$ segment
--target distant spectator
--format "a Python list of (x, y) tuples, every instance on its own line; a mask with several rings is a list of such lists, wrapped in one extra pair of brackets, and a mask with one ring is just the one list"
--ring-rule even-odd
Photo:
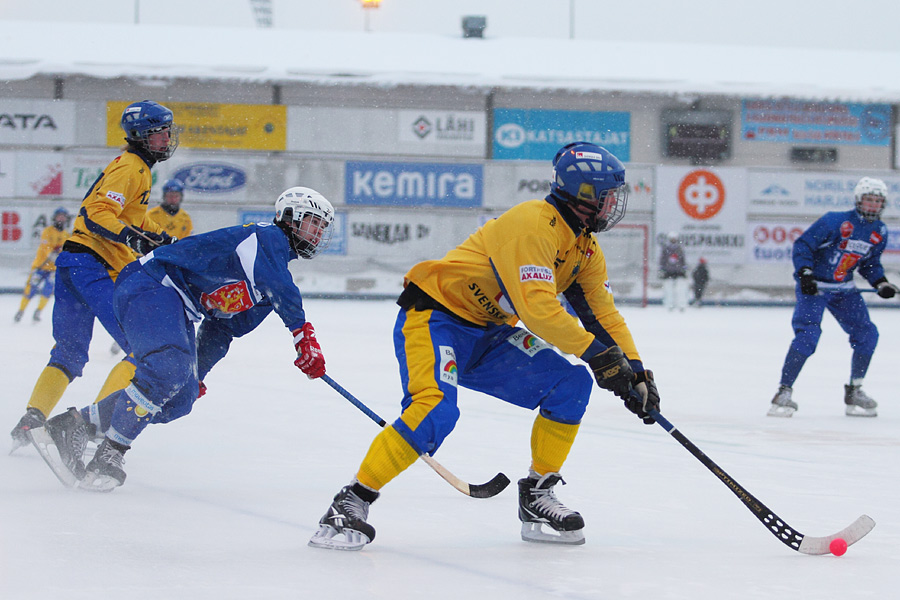
[(688, 289), (687, 284), (687, 268), (684, 250), (676, 232), (669, 232), (667, 240), (662, 250), (659, 262), (659, 276), (663, 281), (663, 305), (671, 311), (677, 308), (683, 312), (687, 304)]
[(701, 257), (697, 265), (692, 272), (694, 301), (694, 304), (698, 307), (702, 305), (702, 298), (709, 280), (709, 273), (706, 259)]

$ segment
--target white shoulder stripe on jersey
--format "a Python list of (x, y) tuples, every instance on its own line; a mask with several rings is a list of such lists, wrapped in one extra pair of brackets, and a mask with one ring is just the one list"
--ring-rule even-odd
[(250, 287), (253, 293), (255, 302), (262, 300), (263, 296), (256, 288), (254, 274), (254, 268), (255, 262), (258, 252), (258, 241), (256, 233), (253, 233), (236, 247), (236, 252), (239, 258), (244, 272), (247, 279), (250, 283)]

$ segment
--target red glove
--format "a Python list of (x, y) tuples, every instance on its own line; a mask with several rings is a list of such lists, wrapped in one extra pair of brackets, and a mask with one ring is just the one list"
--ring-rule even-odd
[(293, 330), (295, 349), (297, 350), (298, 356), (294, 364), (311, 379), (319, 378), (326, 373), (325, 362), (321, 348), (316, 340), (314, 327), (311, 323), (307, 322), (299, 329)]
[(201, 381), (200, 380), (199, 385), (198, 395), (197, 397), (198, 399), (204, 396), (207, 391), (207, 386)]

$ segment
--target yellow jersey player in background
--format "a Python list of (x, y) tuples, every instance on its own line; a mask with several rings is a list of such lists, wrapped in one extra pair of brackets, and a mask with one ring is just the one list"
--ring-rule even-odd
[(99, 400), (126, 386), (135, 372), (128, 343), (114, 315), (112, 301), (114, 282), (119, 272), (139, 255), (149, 253), (153, 248), (175, 241), (146, 215), (152, 181), (151, 168), (158, 162), (168, 159), (174, 152), (178, 143), (171, 110), (153, 101), (141, 101), (130, 104), (124, 111), (121, 120), (127, 146), (103, 171), (87, 193), (79, 208), (71, 238), (65, 242), (56, 263), (57, 275), (53, 313), (53, 336), (56, 343), (51, 350), (49, 362), (39, 376), (27, 405), (25, 414), (11, 432), (13, 443), (12, 450), (31, 442), (29, 432), (33, 428), (42, 426), (62, 396), (71, 381), (80, 376), (86, 363), (95, 319), (99, 320), (107, 331), (124, 351), (127, 356), (112, 369), (98, 395)]
[(70, 216), (65, 208), (60, 207), (53, 212), (52, 219), (52, 224), (44, 228), (41, 235), (41, 241), (32, 264), (30, 274), (25, 286), (22, 299), (18, 310), (14, 317), (14, 322), (20, 322), (31, 299), (39, 293), (41, 297), (32, 318), (35, 323), (40, 321), (41, 313), (53, 295), (55, 274), (55, 261), (62, 249), (63, 244), (68, 238), (70, 234), (67, 230)]
[(181, 208), (183, 197), (184, 184), (178, 179), (169, 179), (164, 184), (162, 190), (163, 197), (161, 204), (151, 209), (148, 214), (152, 220), (158, 224), (167, 234), (178, 239), (182, 239), (192, 234), (193, 230), (192, 220), (189, 214)]
[[(376, 531), (366, 520), (370, 504), (379, 496), (381, 488), (424, 454), (434, 454), (458, 421), (457, 387), (466, 387), (530, 410), (539, 409), (531, 433), (531, 457), (528, 475), (518, 482), (521, 535), (524, 541), (570, 544), (584, 544), (582, 515), (562, 505), (553, 492), (587, 406), (592, 386), (590, 372), (554, 351), (552, 345), (587, 362), (599, 386), (612, 392), (646, 423), (654, 422), (648, 411), (659, 407), (659, 396), (650, 371), (644, 368), (629, 329), (615, 306), (609, 285), (605, 258), (592, 233), (610, 230), (625, 214), (627, 195), (624, 165), (606, 149), (582, 141), (564, 146), (554, 158), (550, 196), (522, 203), (489, 222), (444, 257), (415, 265), (406, 275), (393, 337), (404, 393), (401, 416), (375, 438), (354, 479), (336, 495), (309, 544), (314, 547), (358, 551), (373, 539)], [(569, 315), (556, 296), (562, 292), (578, 316)], [(512, 326), (518, 318), (528, 329)]]
[[(168, 234), (177, 239), (183, 239), (193, 233), (192, 219), (188, 213), (180, 207), (183, 197), (184, 184), (179, 179), (170, 179), (165, 182), (162, 189), (163, 196), (162, 203), (148, 211), (148, 216), (162, 228)], [(118, 354), (121, 350), (117, 342), (113, 341), (110, 350), (112, 355)]]

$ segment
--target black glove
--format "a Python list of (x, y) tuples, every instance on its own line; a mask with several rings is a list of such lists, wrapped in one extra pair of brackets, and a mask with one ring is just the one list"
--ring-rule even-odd
[(642, 419), (645, 424), (654, 424), (655, 420), (648, 414), (649, 409), (659, 411), (660, 401), (660, 397), (654, 379), (652, 371), (647, 370), (634, 374), (634, 380), (633, 387), (628, 397), (624, 402), (626, 407), (632, 412)]
[(619, 346), (612, 346), (594, 356), (587, 361), (594, 375), (599, 387), (611, 391), (618, 397), (627, 401), (632, 388), (632, 381), (634, 377), (633, 370)]
[(812, 269), (808, 267), (803, 267), (796, 273), (799, 280), (801, 292), (805, 295), (816, 295), (818, 292), (818, 287), (813, 277)]
[(886, 278), (882, 278), (874, 283), (874, 287), (876, 288), (878, 296), (886, 299), (893, 298), (898, 293), (900, 293), (900, 289), (897, 285), (890, 283)]
[(173, 243), (178, 240), (164, 232), (159, 234), (143, 230), (136, 227), (126, 227), (123, 243), (138, 254), (143, 255), (149, 254), (153, 250), (158, 247)]

